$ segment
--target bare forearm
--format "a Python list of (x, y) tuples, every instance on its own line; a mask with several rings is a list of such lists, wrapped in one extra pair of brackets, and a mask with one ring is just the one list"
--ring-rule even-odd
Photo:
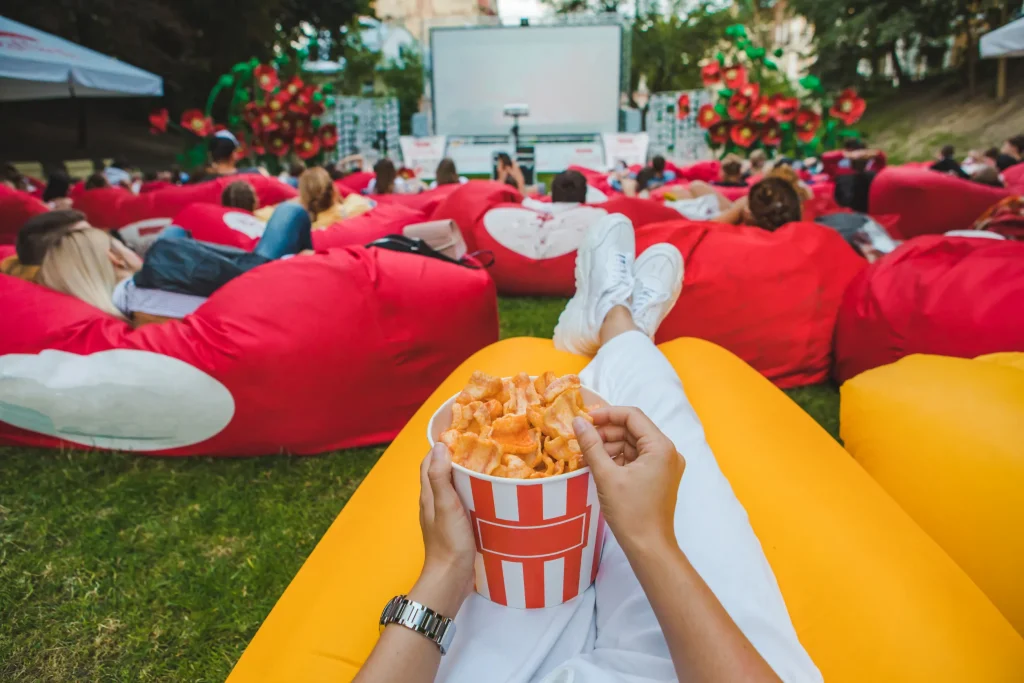
[[(367, 660), (355, 678), (353, 683), (431, 683), (435, 679), (442, 655), (437, 645), (418, 633), (401, 625), (392, 624), (387, 626)], [(408, 595), (409, 599), (420, 603), (446, 616), (454, 616), (462, 602), (459, 593), (445, 576), (434, 577), (423, 575)]]
[(732, 681), (739, 682), (776, 683), (780, 680), (735, 624), (707, 585), (692, 566), (673, 538), (663, 539), (622, 545), (626, 554), (651, 604), (666, 639), (679, 680), (698, 682)]

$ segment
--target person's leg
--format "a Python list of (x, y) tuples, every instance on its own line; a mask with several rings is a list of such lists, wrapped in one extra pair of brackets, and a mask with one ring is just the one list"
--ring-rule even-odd
[(711, 185), (705, 182), (698, 180), (693, 180), (689, 186), (689, 190), (693, 198), (697, 198), (708, 195), (716, 195), (720, 210), (723, 211), (732, 207), (733, 202), (727, 198), (720, 192)]
[(311, 232), (312, 223), (308, 212), (298, 204), (287, 202), (279, 205), (272, 214), (262, 235), (253, 252), (269, 259), (277, 259), (290, 254), (296, 254), (303, 250), (312, 249)]
[[(582, 382), (614, 404), (640, 407), (673, 442), (688, 463), (679, 490), (675, 519), (676, 536), (681, 548), (747, 638), (784, 680), (816, 681), (822, 678), (796, 636), (775, 578), (743, 509), (717, 465), (698, 418), (689, 401), (676, 372), (646, 334), (632, 326), (624, 309), (613, 309), (601, 330), (602, 346), (592, 363), (580, 374)], [(649, 603), (612, 535), (608, 533), (596, 585), (596, 638), (593, 651), (580, 655), (563, 666), (586, 675), (584, 680), (602, 680), (596, 672), (616, 671), (634, 681), (661, 680), (674, 676), (668, 649)]]

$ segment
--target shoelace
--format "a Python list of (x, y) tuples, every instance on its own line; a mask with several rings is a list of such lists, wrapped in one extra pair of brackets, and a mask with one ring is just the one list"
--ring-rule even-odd
[(628, 264), (628, 259), (626, 254), (618, 253), (615, 256), (615, 262), (614, 264), (618, 272), (616, 273), (619, 278), (628, 282), (631, 278), (631, 270)]
[(639, 293), (634, 295), (633, 302), (635, 310), (639, 312), (645, 311), (651, 304), (661, 303), (667, 301), (668, 297), (663, 293), (659, 293), (658, 291), (648, 287), (644, 287)]

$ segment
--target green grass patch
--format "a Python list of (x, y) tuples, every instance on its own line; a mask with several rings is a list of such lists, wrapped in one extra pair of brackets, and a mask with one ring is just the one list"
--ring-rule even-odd
[[(107, 452), (63, 452), (25, 448), (0, 448), (0, 681), (222, 681), (313, 547), (384, 450), (382, 446), (334, 452), (315, 457), (205, 458), (158, 458)], [(528, 336), (550, 337), (565, 299), (501, 298), (501, 337)], [(838, 429), (838, 393), (833, 385), (819, 385), (786, 392), (835, 437)]]

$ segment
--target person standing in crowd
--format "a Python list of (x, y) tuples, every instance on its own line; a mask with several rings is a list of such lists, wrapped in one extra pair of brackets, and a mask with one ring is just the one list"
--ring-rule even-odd
[(938, 160), (930, 166), (930, 170), (941, 172), (964, 179), (968, 179), (970, 177), (962, 168), (955, 158), (955, 148), (951, 145), (946, 145), (941, 148)]

